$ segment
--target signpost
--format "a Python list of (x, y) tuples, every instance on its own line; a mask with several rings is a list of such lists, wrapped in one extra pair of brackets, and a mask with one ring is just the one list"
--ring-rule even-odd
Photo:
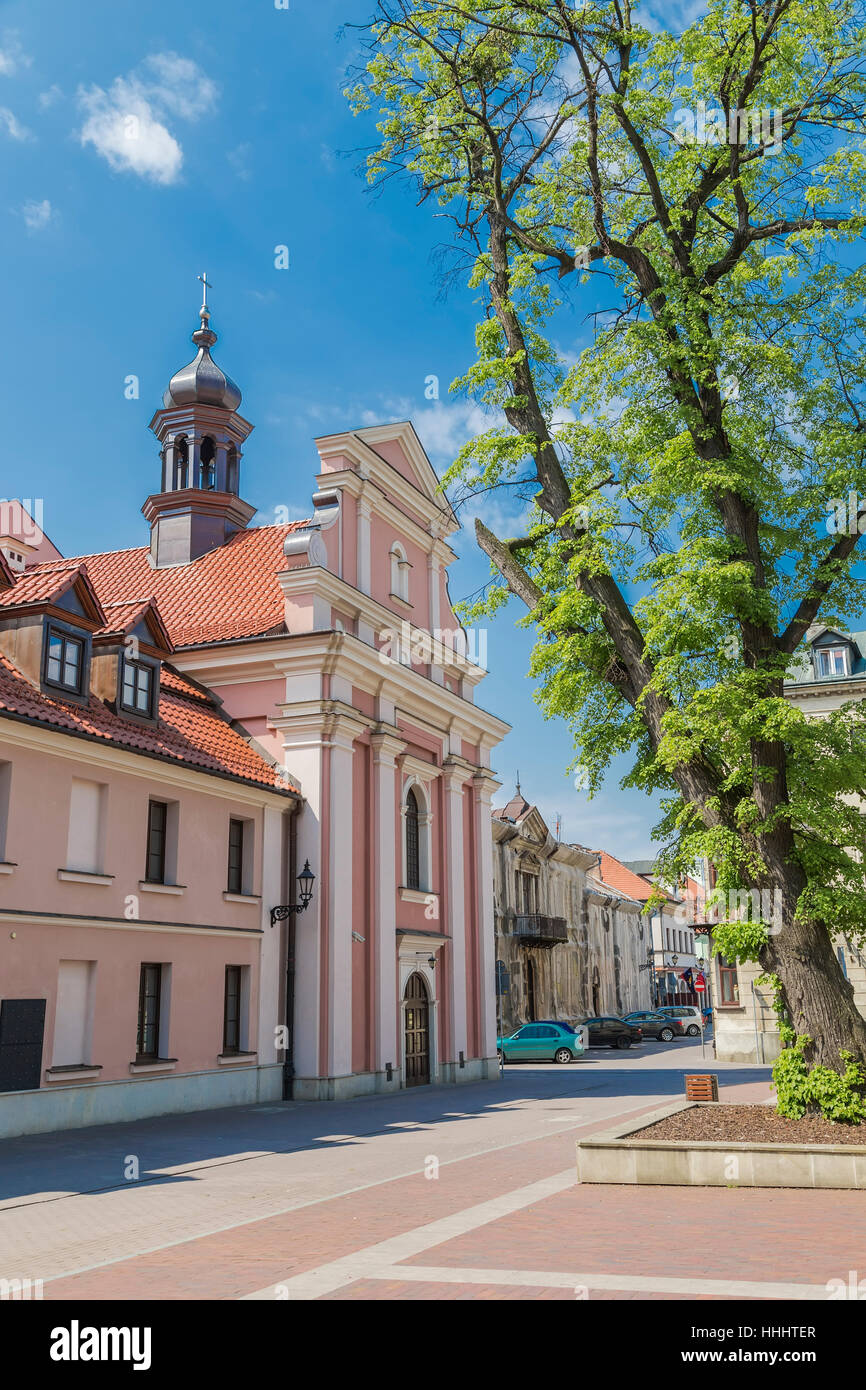
[[(700, 997), (706, 990), (706, 982), (704, 974), (700, 972), (695, 979), (694, 986), (695, 993)], [(702, 1006), (700, 1010), (701, 1016), (701, 1030), (702, 1060), (705, 1056), (705, 1018)]]

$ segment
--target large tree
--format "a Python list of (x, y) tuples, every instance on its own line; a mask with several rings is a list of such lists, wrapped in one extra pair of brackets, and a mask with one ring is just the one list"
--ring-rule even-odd
[[(518, 594), (538, 635), (533, 661), (546, 710), (573, 722), (579, 761), (596, 787), (613, 757), (633, 749), (631, 784), (664, 794), (664, 867), (675, 876), (706, 855), (718, 868), (721, 888), (774, 891), (778, 910), (750, 928), (762, 966), (776, 976), (793, 1027), (811, 1039), (806, 1058), (841, 1072), (843, 1051), (866, 1062), (866, 1028), (831, 944), (838, 931), (862, 941), (866, 920), (865, 823), (856, 806), (866, 770), (866, 717), (856, 708), (811, 722), (785, 697), (783, 683), (812, 623), (841, 623), (862, 610), (864, 591), (857, 573), (859, 526), (833, 531), (831, 499), (866, 494), (866, 427), (861, 200), (866, 174), (863, 3), (855, 0), (711, 0), (704, 15), (681, 34), (640, 22), (644, 6), (614, 1), (381, 0), (370, 26), (368, 60), (351, 94), (357, 109), (374, 109), (382, 139), (368, 159), (373, 182), (408, 176), (437, 215), (452, 219), (452, 249), (470, 265), (469, 283), (482, 305), (475, 360), (458, 386), (492, 409), (491, 428), (464, 446), (449, 476), (465, 496), (502, 489), (532, 499), (522, 535), (501, 537), (476, 524), (495, 576), (476, 615)], [(574, 311), (591, 309), (580, 348)]]

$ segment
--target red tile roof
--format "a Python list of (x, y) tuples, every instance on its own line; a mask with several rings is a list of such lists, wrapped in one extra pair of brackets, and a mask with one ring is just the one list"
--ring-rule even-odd
[(102, 603), (123, 602), (153, 597), (174, 647), (225, 641), (285, 631), (284, 597), (275, 576), (287, 568), (282, 546), (288, 534), (310, 523), (298, 521), (282, 525), (270, 525), (237, 532), (229, 541), (188, 564), (160, 569), (152, 568), (147, 547), (77, 557), (74, 561), (50, 562), (29, 573), (43, 577), (71, 564), (83, 564)]
[(201, 685), (164, 664), (160, 683), (159, 720), (158, 725), (141, 724), (113, 712), (107, 705), (92, 695), (85, 706), (42, 691), (31, 685), (4, 654), (0, 653), (0, 717), (17, 718), (47, 726), (73, 735), (116, 745), (130, 751), (280, 791), (297, 791), (280, 778), (279, 771), (248, 743), (237, 725), (230, 722), (220, 710), (216, 699)]
[(156, 604), (151, 598), (118, 602), (104, 602), (103, 607), (106, 620), (106, 624), (95, 632), (93, 636), (115, 636), (127, 633), (140, 622), (150, 617), (152, 624), (158, 631), (160, 642), (156, 645), (162, 645), (165, 651), (174, 650)]
[[(80, 560), (53, 564), (51, 569), (34, 569), (16, 576), (12, 587), (0, 590), (0, 607), (36, 606), (50, 602), (64, 593), (81, 577), (87, 585), (86, 569)], [(96, 608), (96, 599), (91, 590), (91, 600)]]
[(603, 851), (599, 851), (600, 859), (599, 871), (604, 882), (615, 889), (642, 902), (646, 902), (655, 892), (660, 892), (671, 901), (675, 900), (663, 889), (656, 889), (642, 877), (636, 874), (611, 855)]

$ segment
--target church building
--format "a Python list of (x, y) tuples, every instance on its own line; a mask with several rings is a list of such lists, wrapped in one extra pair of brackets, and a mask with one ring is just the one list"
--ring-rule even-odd
[[(320, 438), (310, 514), (305, 521), (254, 526), (255, 506), (244, 499), (247, 443), (253, 427), (241, 412), (241, 391), (213, 359), (216, 336), (206, 301), (193, 335), (196, 357), (174, 375), (149, 425), (158, 443), (154, 486), (142, 509), (151, 534), (138, 548), (80, 556), (73, 564), (93, 606), (93, 631), (107, 614), (148, 616), (145, 667), (160, 643), (179, 680), (214, 704), (276, 775), (269, 805), (282, 793), (289, 801), (265, 833), (256, 885), (236, 884), (226, 909), (236, 925), (259, 933), (255, 1098), (341, 1098), (429, 1083), (469, 1081), (496, 1074), (496, 1016), (491, 823), (492, 753), (509, 727), (475, 703), (484, 670), (474, 661), (449, 599), (447, 570), (457, 556), (448, 541), (459, 526), (411, 422), (368, 427)], [(17, 582), (48, 586), (74, 562), (32, 551)], [(108, 870), (139, 883), (139, 845), (133, 844), (127, 869)], [(91, 701), (111, 695), (91, 683)], [(229, 856), (242, 856), (242, 829)], [(70, 884), (66, 911), (76, 912)]]

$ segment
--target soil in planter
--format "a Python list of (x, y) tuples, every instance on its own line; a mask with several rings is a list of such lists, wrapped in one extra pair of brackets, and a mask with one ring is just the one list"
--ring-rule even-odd
[(798, 1120), (788, 1119), (778, 1114), (770, 1105), (720, 1105), (700, 1106), (676, 1113), (628, 1136), (629, 1140), (641, 1137), (655, 1141), (737, 1142), (791, 1144), (866, 1145), (866, 1124), (855, 1125), (831, 1122), (821, 1117), (808, 1116)]

